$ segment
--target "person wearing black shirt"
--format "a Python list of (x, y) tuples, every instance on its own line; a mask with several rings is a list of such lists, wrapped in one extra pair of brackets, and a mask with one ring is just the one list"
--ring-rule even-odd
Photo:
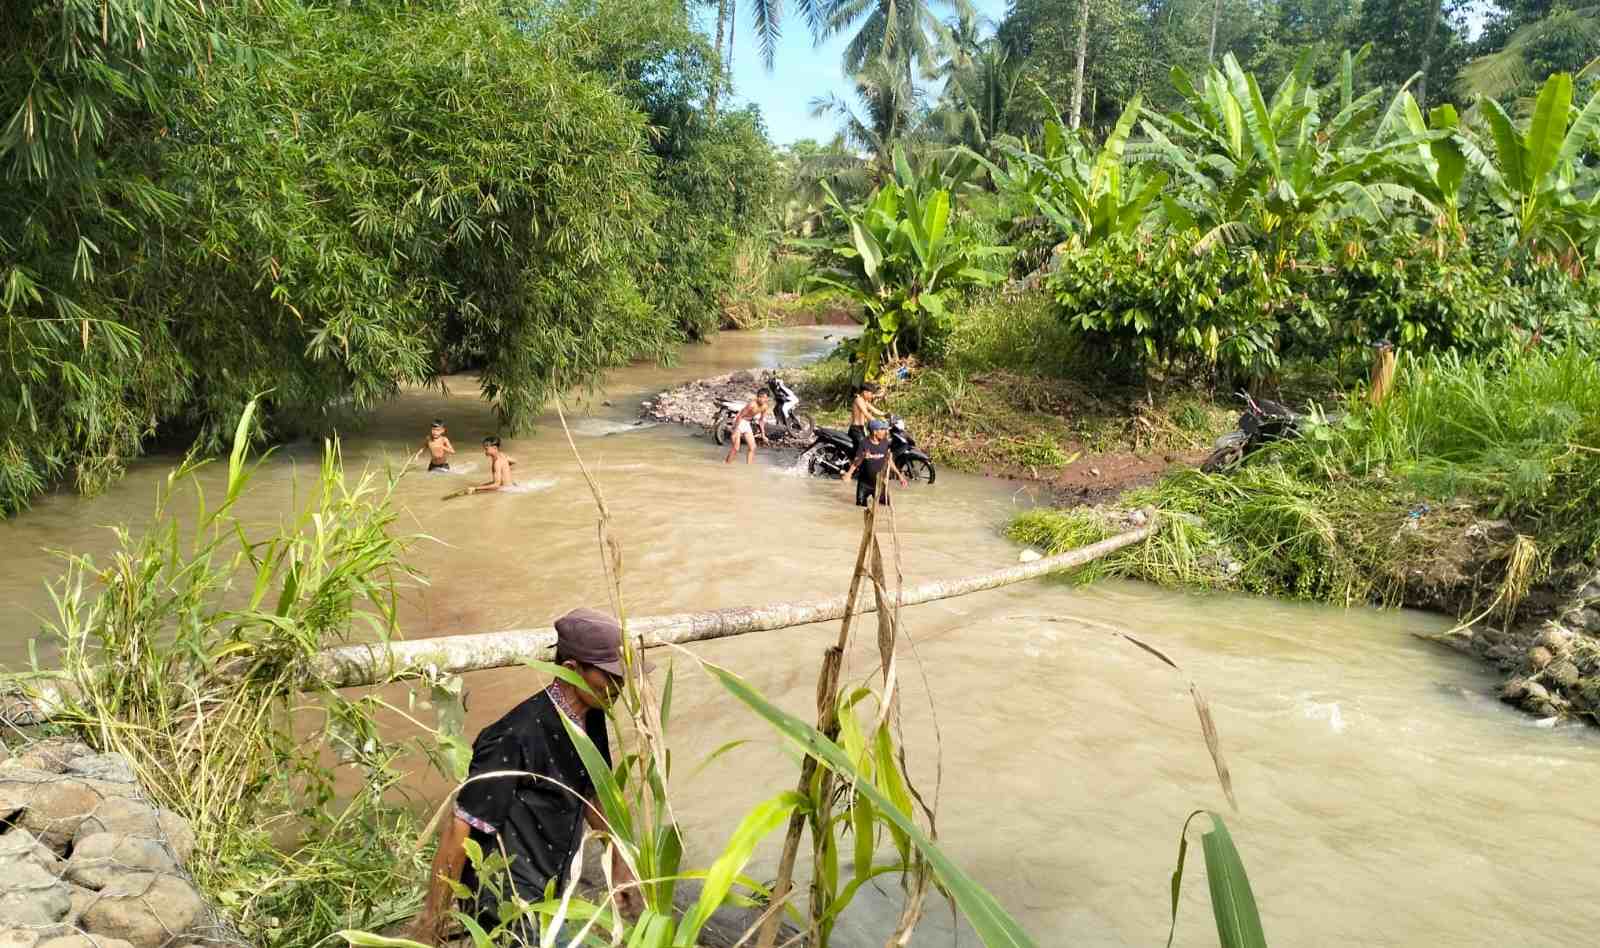
[(868, 507), (875, 485), (880, 485), (879, 502), (888, 505), (887, 476), (897, 477), (902, 487), (906, 486), (907, 480), (895, 465), (888, 436), (888, 423), (878, 419), (868, 421), (868, 439), (861, 444), (851, 465), (844, 476), (847, 481), (853, 477), (856, 482), (856, 506)]
[[(539, 902), (550, 879), (562, 879), (579, 853), (585, 825), (603, 830), (592, 782), (561, 718), (582, 727), (608, 765), (611, 761), (604, 709), (621, 684), (620, 626), (609, 616), (591, 609), (577, 609), (558, 619), (556, 662), (581, 675), (592, 695), (559, 678), (481, 731), (474, 742), (468, 781), (457, 792), (453, 817), (443, 827), (423, 908), (414, 923), (412, 939), (428, 945), (438, 945), (447, 918), (453, 882), (457, 880), (475, 897), (461, 908), (489, 931), (499, 924), (497, 900), (466, 863), (463, 842), (470, 838), (487, 854), (502, 852), (510, 859), (506, 877), (499, 884), (503, 896)], [(614, 854), (612, 879), (619, 886), (618, 909), (629, 910), (637, 897), (631, 874), (619, 855)]]

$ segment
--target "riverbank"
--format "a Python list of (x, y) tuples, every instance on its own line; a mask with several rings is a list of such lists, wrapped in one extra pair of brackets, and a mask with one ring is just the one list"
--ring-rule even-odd
[[(1593, 537), (1572, 485), (1584, 483), (1582, 439), (1548, 431), (1526, 432), (1522, 474), (1544, 459), (1543, 483), (1513, 495), (1496, 465), (1508, 464), (1503, 446), (1484, 446), (1477, 454), (1425, 444), (1424, 430), (1473, 423), (1467, 406), (1430, 405), (1433, 421), (1413, 417), (1439, 386), (1482, 386), (1458, 367), (1402, 373), (1402, 392), (1389, 409), (1365, 410), (1357, 402), (1348, 423), (1316, 429), (1303, 443), (1277, 446), (1227, 475), (1205, 475), (1195, 469), (1213, 438), (1233, 425), (1234, 413), (1198, 393), (1094, 392), (1075, 382), (1000, 371), (973, 374), (906, 364), (892, 372), (880, 405), (900, 416), (938, 464), (990, 477), (1032, 482), (1046, 487), (1054, 507), (1020, 514), (1008, 528), (1012, 539), (1053, 553), (1108, 537), (1124, 510), (1152, 505), (1174, 515), (1162, 538), (1112, 558), (1089, 572), (1193, 589), (1226, 590), (1347, 605), (1373, 604), (1431, 610), (1460, 621), (1460, 629), (1434, 640), (1494, 665), (1505, 676), (1499, 696), (1541, 718), (1600, 720), (1600, 576), (1593, 564)], [(765, 381), (765, 374), (742, 372), (682, 385), (656, 396), (643, 411), (657, 420), (708, 426), (715, 397), (743, 398)], [(782, 371), (818, 424), (842, 427), (847, 423), (850, 366), (840, 359)], [(1568, 367), (1530, 363), (1518, 372), (1562, 375)], [(1524, 402), (1508, 395), (1490, 414), (1511, 414)], [(1405, 457), (1400, 418), (1417, 442)], [(1563, 418), (1568, 410), (1556, 402), (1549, 415)]]

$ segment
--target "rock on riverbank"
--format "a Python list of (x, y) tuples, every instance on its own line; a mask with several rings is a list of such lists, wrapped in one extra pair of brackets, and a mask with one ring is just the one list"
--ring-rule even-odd
[(1600, 570), (1589, 571), (1569, 596), (1559, 600), (1550, 618), (1527, 623), (1506, 632), (1486, 624), (1474, 631), (1472, 641), (1473, 650), (1511, 675), (1501, 689), (1501, 698), (1541, 717), (1554, 718), (1582, 715), (1600, 724)]
[(146, 801), (126, 760), (117, 754), (96, 754), (83, 744), (53, 739), (8, 751), (0, 746), (0, 948), (187, 948), (224, 942), (215, 916), (182, 868), (194, 847), (194, 836), (186, 820)]

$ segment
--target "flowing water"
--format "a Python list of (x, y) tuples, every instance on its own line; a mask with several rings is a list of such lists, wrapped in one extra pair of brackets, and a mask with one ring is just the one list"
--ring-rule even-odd
[[(1037, 582), (907, 610), (904, 720), (913, 769), (925, 794), (939, 790), (939, 835), (945, 850), (1013, 911), (1041, 945), (1153, 945), (1163, 940), (1179, 826), (1195, 807), (1227, 812), (1186, 689), (1191, 677), (1209, 694), (1241, 809), (1226, 816), (1250, 873), (1274, 945), (1560, 945), (1592, 943), (1600, 923), (1600, 808), (1595, 807), (1600, 742), (1585, 728), (1544, 728), (1492, 700), (1493, 678), (1477, 664), (1413, 636), (1446, 625), (1431, 615), (1310, 607), (1232, 596), (1193, 597), (1137, 584)], [(625, 597), (633, 615), (834, 595), (844, 590), (860, 528), (847, 486), (798, 476), (771, 454), (726, 467), (705, 435), (674, 426), (635, 426), (638, 400), (679, 380), (808, 357), (830, 346), (822, 329), (722, 336), (712, 345), (685, 349), (677, 367), (636, 366), (616, 372), (593, 402), (569, 415), (578, 446), (604, 486), (626, 554)], [(347, 467), (410, 455), (432, 416), (443, 416), (469, 473), (407, 476), (398, 491), (411, 527), (436, 539), (416, 552), (430, 584), (407, 595), (404, 627), (412, 638), (543, 624), (574, 605), (606, 603), (590, 497), (557, 425), (506, 443), (524, 492), (438, 502), (438, 496), (483, 476), (476, 443), (493, 422), (467, 379), (453, 380), (456, 394), (408, 393), (343, 442)], [(681, 660), (672, 718), (676, 809), (695, 857), (710, 859), (747, 807), (793, 784), (794, 766), (767, 729)], [(102, 524), (140, 521), (173, 458), (149, 458), (101, 497), (53, 496), (4, 525), (0, 663), (19, 663), (50, 604), (43, 582), (60, 571), (48, 548), (104, 553), (112, 541)], [(907, 581), (959, 576), (1014, 562), (1018, 554), (998, 528), (1030, 496), (1013, 484), (943, 472), (936, 484), (900, 491), (897, 515)], [(819, 656), (835, 629), (802, 627), (695, 646), (695, 653), (736, 670), (790, 710), (810, 718)], [(247, 504), (260, 517), (278, 516), (314, 476), (316, 445), (282, 449), (264, 466)], [(542, 683), (530, 671), (506, 670), (469, 675), (469, 729), (485, 725)], [(842, 926), (840, 944), (878, 944), (899, 907), (889, 884)], [(1195, 851), (1179, 919), (1179, 945), (1215, 944)], [(948, 912), (934, 907), (915, 943), (941, 946), (955, 941)], [(1182, 676), (1109, 632), (1130, 631), (1174, 658)], [(875, 666), (870, 642), (849, 653), (848, 673), (864, 680)], [(771, 875), (777, 840), (761, 851), (753, 876)], [(697, 769), (711, 750), (742, 737), (751, 742)]]

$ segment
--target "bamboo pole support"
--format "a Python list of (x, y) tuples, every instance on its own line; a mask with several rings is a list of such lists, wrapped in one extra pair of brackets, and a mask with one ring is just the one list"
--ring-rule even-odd
[[(512, 666), (544, 657), (557, 641), (551, 626), (484, 633), (344, 646), (322, 651), (313, 662), (312, 679), (339, 688), (372, 685), (399, 678), (431, 674), (452, 674)], [(738, 607), (629, 619), (628, 631), (643, 648), (689, 643), (843, 619), (854, 595), (750, 607)], [(905, 589), (899, 604), (907, 607), (1007, 586), (1078, 567), (1149, 538), (1159, 529), (1155, 512), (1146, 511), (1146, 524), (1096, 543), (1057, 555), (964, 578), (927, 582)], [(876, 602), (866, 601), (856, 611), (860, 613), (876, 611)]]

